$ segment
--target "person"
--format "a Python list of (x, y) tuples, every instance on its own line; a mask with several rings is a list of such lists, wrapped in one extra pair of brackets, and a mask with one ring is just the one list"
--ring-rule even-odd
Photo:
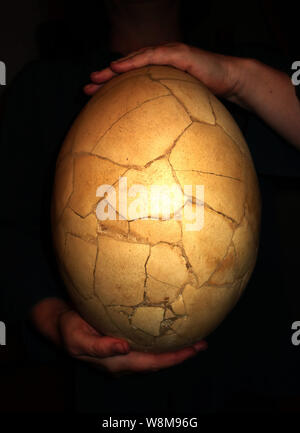
[[(235, 311), (218, 332), (211, 350), (202, 352), (200, 357), (194, 355), (208, 346), (204, 341), (177, 352), (157, 355), (138, 353), (130, 350), (126, 341), (100, 335), (83, 320), (75, 310), (67, 297), (53, 262), (49, 230), (49, 206), (55, 159), (61, 142), (72, 121), (87, 100), (78, 94), (91, 70), (100, 71), (92, 73), (92, 83), (85, 87), (86, 95), (92, 95), (100, 85), (117, 74), (148, 63), (171, 64), (200, 78), (217, 95), (222, 96), (260, 116), (290, 142), (299, 146), (299, 105), (286, 75), (254, 60), (219, 55), (180, 43), (183, 38), (180, 27), (180, 1), (150, 0), (145, 2), (113, 0), (106, 2), (110, 20), (109, 50), (94, 60), (75, 62), (45, 62), (25, 70), (12, 89), (4, 115), (2, 119), (1, 140), (10, 180), (4, 199), (8, 204), (4, 218), (9, 221), (1, 235), (5, 246), (15, 246), (6, 258), (9, 277), (6, 284), (11, 292), (18, 288), (19, 303), (41, 335), (65, 350), (75, 360), (77, 375), (78, 403), (83, 411), (101, 410), (107, 412), (116, 408), (125, 412), (133, 408), (143, 411), (154, 409), (210, 410), (214, 407), (223, 408), (230, 388), (233, 394), (243, 386), (271, 393), (270, 389), (265, 390), (264, 373), (276, 370), (278, 364), (268, 370), (267, 366), (276, 349), (268, 353), (264, 345), (267, 332), (260, 329), (265, 319), (263, 313), (268, 301), (267, 293), (259, 294), (263, 307), (261, 312), (256, 311), (257, 320), (250, 330), (245, 322), (250, 316), (244, 312), (257, 303), (258, 290), (265, 285), (273, 286), (274, 311), (267, 320), (275, 320), (281, 300), (278, 279), (270, 272), (274, 267), (273, 256), (263, 255), (264, 267), (260, 260), (250, 283), (251, 289), (242, 301), (239, 310)], [(243, 365), (248, 367), (252, 361), (257, 373), (257, 380), (251, 376), (247, 385), (243, 377)], [(252, 332), (260, 336), (255, 343), (256, 351), (250, 352), (242, 340), (251, 341)], [(256, 400), (258, 404), (270, 408), (274, 402)], [(282, 320), (273, 323), (279, 337)], [(108, 376), (90, 366), (97, 367), (114, 374)], [(249, 78), (243, 83), (241, 71), (247, 71)], [(263, 232), (270, 239), (269, 224)], [(126, 60), (111, 63), (119, 58), (130, 55)], [(15, 272), (14, 263), (18, 263), (18, 273)], [(162, 382), (165, 392), (159, 392)], [(231, 334), (231, 341), (223, 338)], [(231, 382), (228, 389), (227, 377)], [(240, 323), (240, 330), (235, 326)], [(245, 400), (244, 407), (249, 403)]]

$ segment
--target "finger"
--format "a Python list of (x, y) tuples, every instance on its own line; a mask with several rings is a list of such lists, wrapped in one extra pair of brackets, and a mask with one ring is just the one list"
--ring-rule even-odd
[(90, 84), (88, 84), (84, 86), (83, 90), (86, 95), (91, 96), (95, 94), (100, 87), (102, 87), (102, 85)]
[(124, 339), (99, 335), (96, 330), (92, 327), (75, 311), (71, 310), (61, 315), (60, 320), (60, 332), (62, 340), (64, 346), (72, 356), (87, 355), (98, 357), (112, 356), (116, 354), (122, 354), (126, 353), (130, 350), (128, 342)]
[(129, 371), (140, 372), (151, 371), (155, 371), (176, 365), (195, 355), (200, 350), (204, 350), (207, 346), (205, 342), (202, 342), (194, 347), (189, 347), (173, 352), (155, 354), (133, 351), (122, 357), (117, 356), (100, 360), (101, 365), (105, 366), (110, 372)]
[(156, 359), (161, 355), (138, 352), (133, 352), (120, 356), (119, 354), (109, 357), (97, 357), (89, 355), (81, 355), (75, 356), (79, 359), (84, 360), (112, 373), (124, 373), (135, 372), (140, 373), (152, 371), (156, 371), (173, 366), (180, 363), (196, 354), (196, 351), (191, 348), (187, 349), (183, 349), (179, 354), (163, 354), (164, 361)]
[(127, 341), (106, 336), (101, 337), (81, 332), (77, 332), (75, 345), (73, 346), (74, 356), (86, 355), (94, 357), (102, 358), (109, 357), (116, 355), (124, 354), (128, 353), (130, 349)]
[(125, 340), (121, 340), (115, 339), (111, 337), (98, 337), (90, 336), (86, 342), (87, 349), (86, 354), (91, 356), (103, 358), (101, 357), (109, 357), (118, 354), (118, 355), (123, 354), (127, 354), (129, 351), (129, 344)]
[(139, 68), (148, 65), (168, 65), (177, 67), (181, 69), (185, 69), (187, 60), (188, 47), (183, 44), (168, 44), (155, 47), (150, 47), (140, 50), (125, 57), (112, 62), (110, 66), (112, 70), (119, 73), (128, 71), (132, 69)]
[[(106, 365), (103, 365), (103, 360), (109, 358), (100, 358), (84, 355), (79, 355), (75, 357), (78, 359), (78, 360), (87, 362), (97, 368), (103, 371), (108, 371)], [(111, 357), (110, 359), (112, 359)]]
[(148, 48), (139, 50), (139, 51), (132, 53), (125, 57), (114, 61), (110, 65), (111, 69), (115, 72), (124, 72), (151, 64), (159, 64), (159, 59), (157, 55), (157, 49), (153, 47)]
[(107, 81), (114, 77), (116, 75), (118, 75), (109, 67), (106, 68), (99, 71), (95, 71), (90, 74), (91, 81), (95, 84), (99, 84)]

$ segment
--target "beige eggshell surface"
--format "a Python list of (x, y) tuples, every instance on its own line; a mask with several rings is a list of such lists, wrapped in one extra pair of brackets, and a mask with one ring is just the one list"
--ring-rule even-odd
[(248, 147), (238, 126), (223, 104), (198, 80), (186, 73), (168, 66), (148, 66), (114, 77), (95, 94), (79, 114), (64, 141), (57, 162), (52, 201), (52, 223), (53, 241), (61, 275), (73, 303), (85, 320), (101, 333), (126, 339), (134, 350), (153, 352), (171, 351), (190, 345), (204, 338), (218, 326), (237, 303), (254, 269), (258, 248), (260, 220), (260, 196), (256, 174)]

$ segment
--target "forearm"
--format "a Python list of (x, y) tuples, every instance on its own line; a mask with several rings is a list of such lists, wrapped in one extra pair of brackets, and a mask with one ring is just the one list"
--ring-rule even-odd
[(240, 64), (240, 77), (237, 91), (238, 95), (238, 103), (239, 103), (255, 113), (284, 138), (300, 150), (300, 103), (296, 95), (294, 87), (289, 76), (281, 71), (272, 68), (254, 59), (241, 59)]
[(58, 323), (61, 314), (72, 309), (64, 300), (54, 297), (46, 298), (34, 305), (30, 312), (30, 319), (34, 325), (39, 331), (42, 334), (58, 345), (62, 344), (61, 343), (61, 336), (60, 336)]

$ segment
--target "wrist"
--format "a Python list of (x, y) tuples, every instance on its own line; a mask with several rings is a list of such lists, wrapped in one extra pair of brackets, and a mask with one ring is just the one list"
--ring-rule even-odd
[(258, 60), (250, 58), (241, 58), (239, 62), (240, 75), (239, 84), (237, 90), (237, 95), (238, 103), (245, 108), (260, 115), (261, 104), (268, 102), (268, 98), (274, 91), (273, 87), (274, 75), (277, 83), (278, 77), (280, 82), (286, 78), (284, 73), (274, 69)]
[(229, 57), (227, 59), (227, 64), (228, 74), (231, 78), (232, 84), (232, 89), (228, 98), (231, 101), (235, 103), (248, 110), (252, 111), (251, 98), (250, 96), (252, 92), (252, 78), (257, 73), (257, 69), (259, 69), (259, 61), (251, 58)]

